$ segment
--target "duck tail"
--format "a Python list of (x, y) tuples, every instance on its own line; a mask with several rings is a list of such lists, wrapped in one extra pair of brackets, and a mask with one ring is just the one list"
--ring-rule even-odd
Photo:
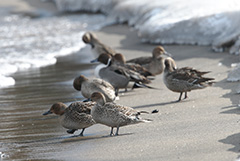
[(150, 114), (149, 113), (148, 111), (140, 111), (138, 112), (140, 116), (141, 112), (142, 113)]
[(148, 123), (154, 121), (150, 119), (142, 119), (141, 121), (145, 123)]
[(215, 83), (217, 82), (214, 81), (212, 81), (216, 79), (212, 78), (204, 78), (205, 83), (207, 86), (211, 86)]
[(208, 84), (206, 85), (211, 86), (215, 83), (217, 82), (211, 81), (206, 83)]
[(142, 83), (138, 83), (136, 81), (132, 87), (132, 91), (134, 88), (145, 88), (154, 89), (158, 89), (153, 87), (152, 87)]

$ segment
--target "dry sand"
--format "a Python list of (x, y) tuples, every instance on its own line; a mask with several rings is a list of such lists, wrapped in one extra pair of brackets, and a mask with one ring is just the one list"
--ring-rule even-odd
[[(153, 122), (129, 126), (120, 128), (120, 136), (114, 137), (107, 137), (110, 132), (110, 128), (102, 125), (95, 125), (87, 129), (84, 137), (70, 137), (59, 124), (55, 116), (44, 117), (40, 115), (47, 110), (51, 104), (60, 101), (67, 103), (74, 101), (83, 99), (78, 92), (72, 88), (72, 80), (80, 74), (84, 74), (93, 78), (93, 66), (88, 64), (81, 63), (83, 58), (82, 53), (90, 52), (88, 47), (78, 53), (64, 57), (58, 58), (58, 64), (42, 68), (23, 71), (15, 74), (16, 86), (0, 90), (1, 97), (0, 116), (1, 125), (0, 132), (0, 150), (9, 155), (9, 159), (33, 160), (37, 159), (60, 160), (140, 160), (173, 161), (177, 160), (184, 161), (233, 161), (238, 157), (240, 148), (239, 111), (239, 95), (236, 94), (235, 89), (238, 83), (231, 83), (226, 81), (227, 73), (231, 68), (231, 64), (239, 61), (237, 56), (230, 55), (226, 53), (215, 53), (210, 50), (210, 47), (188, 46), (164, 46), (167, 51), (172, 54), (177, 63), (178, 67), (190, 66), (203, 71), (213, 71), (207, 76), (216, 78), (215, 86), (206, 89), (193, 91), (188, 94), (188, 99), (178, 103), (174, 102), (178, 99), (179, 94), (169, 91), (165, 86), (163, 82), (162, 75), (156, 77), (151, 86), (158, 88), (158, 90), (143, 89), (137, 89), (123, 94), (117, 102), (137, 109), (151, 111), (158, 108), (159, 114), (143, 115), (144, 118), (148, 118), (153, 120)], [(104, 28), (96, 33), (100, 40), (122, 53), (129, 59), (135, 57), (151, 55), (151, 51), (157, 45), (142, 44), (138, 38), (136, 32), (123, 25), (117, 25)]]

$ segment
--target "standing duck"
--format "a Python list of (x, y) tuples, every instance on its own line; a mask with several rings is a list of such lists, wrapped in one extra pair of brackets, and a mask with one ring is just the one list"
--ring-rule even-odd
[(171, 60), (167, 59), (166, 58), (165, 63), (164, 78), (164, 82), (168, 89), (172, 90), (171, 91), (180, 93), (180, 95), (178, 101), (181, 101), (181, 98), (184, 91), (185, 95), (185, 100), (187, 97), (187, 92), (190, 92), (191, 90), (202, 89), (212, 85), (214, 82), (211, 81), (215, 79), (213, 78), (207, 78), (202, 76), (210, 72), (202, 72), (189, 67), (186, 67), (177, 69), (173, 69)]
[(151, 81), (142, 75), (134, 71), (130, 70), (123, 66), (116, 65), (112, 60), (112, 57), (108, 54), (101, 54), (95, 61), (101, 62), (103, 64), (98, 65), (95, 69), (95, 75), (105, 80), (111, 84), (112, 84), (115, 89), (117, 95), (120, 88), (124, 88), (126, 89), (129, 82), (135, 82), (137, 85), (142, 86), (149, 88), (153, 88), (144, 84), (146, 84), (151, 82)]
[(106, 45), (101, 42), (97, 38), (94, 34), (90, 32), (86, 32), (83, 36), (82, 39), (84, 43), (89, 44), (90, 44), (95, 55), (98, 56), (103, 53), (107, 53), (111, 55), (114, 55), (115, 53), (115, 51), (113, 49)]
[(142, 111), (138, 111), (130, 107), (125, 106), (109, 102), (106, 102), (105, 98), (103, 94), (99, 92), (92, 93), (91, 100), (97, 103), (94, 105), (91, 111), (91, 114), (96, 123), (100, 123), (105, 125), (111, 127), (110, 137), (111, 136), (113, 135), (113, 128), (117, 128), (115, 135), (118, 135), (119, 129), (120, 127), (132, 124), (135, 124), (145, 122), (151, 122), (148, 120), (142, 119), (138, 116), (142, 113), (147, 113), (149, 112)]
[(89, 100), (93, 92), (99, 92), (103, 93), (107, 101), (110, 102), (114, 101), (116, 99), (115, 90), (113, 86), (109, 83), (106, 81), (102, 79), (96, 78), (92, 79), (88, 79), (88, 78), (82, 75), (78, 76), (80, 77), (75, 78), (73, 85), (76, 90), (81, 91), (82, 95)]
[(130, 70), (132, 70), (139, 73), (140, 74), (146, 77), (151, 76), (152, 76), (154, 75), (150, 72), (144, 67), (138, 64), (132, 63), (126, 63), (126, 60), (123, 54), (119, 53), (117, 53), (112, 57), (114, 61), (114, 63), (115, 63), (121, 66), (123, 66)]
[(60, 102), (59, 102), (52, 105), (49, 111), (48, 111), (42, 114), (45, 115), (46, 115), (54, 113), (54, 114), (59, 115), (59, 119), (60, 123), (64, 128), (69, 129), (67, 132), (73, 134), (76, 130), (81, 129), (82, 129), (80, 136), (83, 136), (83, 133), (85, 129), (95, 124), (95, 122), (90, 114), (91, 112), (91, 108), (96, 104), (93, 102), (75, 102), (71, 104), (67, 107), (64, 103)]
[[(169, 55), (162, 46), (157, 46), (157, 47), (153, 49), (152, 53), (152, 57), (141, 57), (133, 59), (127, 61), (127, 63), (133, 63), (138, 64), (142, 66), (148, 70), (148, 71), (154, 75), (157, 75), (162, 73), (164, 69), (164, 59), (165, 61), (164, 55)], [(172, 65), (175, 69), (176, 68), (176, 64), (174, 60), (170, 57), (168, 57), (168, 59), (172, 59)]]

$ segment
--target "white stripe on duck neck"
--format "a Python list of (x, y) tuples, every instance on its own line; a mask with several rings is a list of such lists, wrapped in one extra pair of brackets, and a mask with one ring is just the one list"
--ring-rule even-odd
[(94, 71), (94, 75), (99, 78), (100, 78), (99, 74), (100, 70), (109, 66), (110, 66), (111, 62), (111, 59), (108, 59), (108, 63), (106, 64), (102, 64), (102, 63), (97, 66)]

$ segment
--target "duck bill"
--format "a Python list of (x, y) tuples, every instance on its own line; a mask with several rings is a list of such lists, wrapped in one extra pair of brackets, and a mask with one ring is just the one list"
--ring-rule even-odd
[(95, 47), (93, 43), (90, 43), (92, 49)]
[(164, 55), (171, 57), (172, 57), (172, 54), (168, 53), (169, 52), (164, 52)]
[(43, 115), (53, 114), (52, 113), (50, 110), (42, 114)]
[(95, 59), (89, 62), (94, 63), (98, 62), (98, 58)]

